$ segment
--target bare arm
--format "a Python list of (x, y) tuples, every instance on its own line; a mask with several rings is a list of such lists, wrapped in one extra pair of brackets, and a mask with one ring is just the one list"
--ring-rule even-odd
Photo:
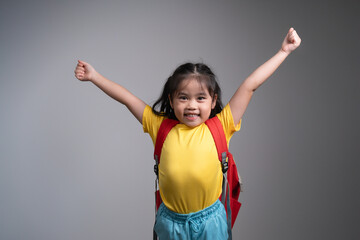
[(294, 29), (290, 28), (288, 33), (283, 41), (281, 49), (271, 58), (259, 67), (251, 74), (250, 74), (240, 86), (231, 99), (229, 103), (234, 120), (235, 123), (238, 123), (242, 117), (248, 105), (255, 90), (267, 80), (275, 71), (292, 51), (296, 49), (300, 44), (301, 40)]
[(76, 78), (82, 81), (90, 81), (98, 87), (103, 91), (109, 96), (121, 103), (125, 105), (140, 123), (142, 124), (142, 120), (143, 112), (146, 106), (146, 105), (142, 100), (138, 98), (126, 89), (120, 85), (106, 78), (97, 72), (95, 70), (91, 65), (85, 62), (79, 60), (75, 70), (75, 74)]

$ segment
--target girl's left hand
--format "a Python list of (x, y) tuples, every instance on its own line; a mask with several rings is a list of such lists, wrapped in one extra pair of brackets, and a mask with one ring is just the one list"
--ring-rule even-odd
[(294, 29), (295, 28), (290, 28), (288, 33), (285, 38), (282, 44), (281, 50), (288, 54), (289, 54), (293, 51), (300, 45), (301, 41), (301, 40), (297, 33)]

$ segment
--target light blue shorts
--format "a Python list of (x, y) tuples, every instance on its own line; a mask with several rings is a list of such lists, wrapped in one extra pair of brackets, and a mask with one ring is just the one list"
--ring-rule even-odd
[(201, 240), (224, 240), (228, 239), (227, 224), (226, 212), (222, 203), (218, 199), (214, 204), (198, 212), (187, 214), (182, 214), (176, 213), (170, 210), (162, 203), (159, 208), (157, 214), (154, 229), (160, 240), (188, 240), (192, 239)]

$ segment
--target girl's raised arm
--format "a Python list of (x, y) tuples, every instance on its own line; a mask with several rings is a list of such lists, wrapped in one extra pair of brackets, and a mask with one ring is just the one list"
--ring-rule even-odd
[(254, 91), (270, 77), (286, 58), (289, 54), (299, 46), (301, 42), (301, 39), (293, 28), (290, 28), (282, 44), (281, 48), (275, 55), (262, 65), (256, 69), (253, 73), (248, 76), (235, 93), (229, 102), (235, 125), (239, 122), (243, 115), (249, 103)]
[(125, 105), (140, 123), (142, 124), (142, 120), (143, 112), (146, 106), (146, 105), (142, 100), (138, 98), (126, 89), (120, 85), (116, 83), (111, 81), (100, 74), (89, 64), (83, 61), (79, 60), (75, 70), (75, 77), (82, 81), (90, 81), (93, 83), (108, 95), (119, 102)]

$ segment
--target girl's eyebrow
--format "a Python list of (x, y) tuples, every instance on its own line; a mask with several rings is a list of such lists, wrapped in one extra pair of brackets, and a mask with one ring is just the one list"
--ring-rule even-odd
[[(178, 91), (176, 95), (184, 95), (188, 96), (189, 94), (185, 92), (179, 91), (179, 93)], [(207, 93), (205, 92), (200, 92), (195, 95), (199, 96), (207, 96)]]
[(179, 92), (178, 91), (176, 95), (189, 95), (187, 93), (180, 91)]

